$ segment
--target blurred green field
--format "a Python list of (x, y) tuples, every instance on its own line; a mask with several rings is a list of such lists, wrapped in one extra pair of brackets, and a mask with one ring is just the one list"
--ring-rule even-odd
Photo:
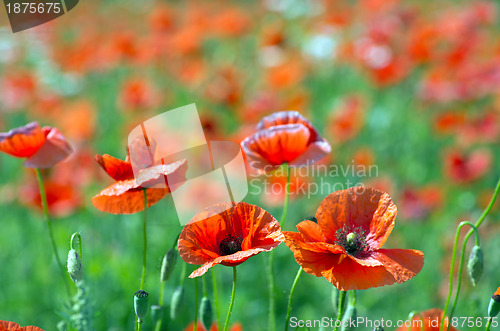
[[(32, 121), (60, 128), (77, 151), (68, 160), (43, 173), (45, 178), (73, 188), (75, 197), (70, 207), (55, 213), (53, 224), (60, 255), (66, 257), (72, 232), (80, 232), (83, 239), (83, 263), (95, 330), (131, 330), (134, 323), (133, 296), (138, 287), (142, 262), (142, 214), (112, 215), (96, 210), (90, 199), (112, 182), (92, 159), (95, 153), (125, 158), (127, 133), (140, 122), (161, 112), (195, 102), (208, 138), (239, 142), (255, 130), (255, 124), (264, 116), (280, 110), (297, 110), (310, 120), (332, 146), (332, 154), (322, 163), (344, 167), (356, 164), (376, 165), (377, 172), (371, 176), (308, 177), (305, 183), (324, 182), (347, 189), (346, 182), (378, 187), (390, 194), (398, 209), (396, 225), (384, 248), (418, 249), (425, 253), (425, 266), (417, 276), (405, 283), (358, 291), (358, 315), (374, 320), (405, 320), (410, 312), (444, 307), (448, 286), (448, 273), (456, 227), (461, 220), (476, 221), (488, 203), (500, 173), (500, 80), (495, 76), (500, 67), (498, 5), (488, 1), (422, 3), (416, 1), (316, 2), (268, 0), (202, 3), (171, 1), (81, 3), (71, 12), (50, 24), (12, 35), (6, 22), (0, 28), (0, 104), (0, 131), (4, 132)], [(0, 233), (0, 319), (53, 331), (69, 312), (41, 212), (29, 196), (36, 186), (35, 175), (21, 165), (24, 161), (2, 154), (0, 158), (0, 210), (2, 226)], [(474, 288), (465, 274), (456, 316), (485, 317), (491, 295), (500, 284), (500, 210), (498, 201), (480, 229), (485, 259), (484, 276)], [(267, 329), (268, 283), (265, 268), (269, 254), (262, 253), (241, 264), (231, 322), (251, 331)], [(181, 231), (170, 195), (148, 210), (148, 270), (146, 284), (151, 305), (158, 302), (161, 259)], [(305, 320), (336, 316), (332, 303), (333, 286), (327, 280), (303, 273), (296, 291), (291, 315)], [(275, 251), (277, 330), (283, 330), (288, 294), (298, 267), (290, 250), (282, 243)], [(295, 231), (295, 225), (313, 214), (329, 191), (309, 196), (293, 195), (285, 230)], [(194, 279), (185, 279), (186, 298), (181, 315), (174, 321), (165, 317), (162, 330), (183, 330), (194, 319), (195, 301)], [(216, 265), (221, 318), (225, 319), (231, 291), (232, 268)], [(368, 41), (390, 50), (393, 61), (375, 69), (368, 64), (385, 58), (366, 59), (353, 49)], [(244, 201), (263, 207), (279, 220), (282, 196), (270, 199), (251, 192)], [(170, 297), (180, 282), (183, 261), (179, 259), (173, 275), (165, 284), (165, 306), (169, 309)], [(408, 46), (428, 37), (427, 29), (436, 35), (425, 57)], [(446, 86), (454, 92), (433, 90), (430, 86)], [(143, 330), (154, 329), (148, 316)], [(207, 272), (209, 294), (212, 280)], [(188, 274), (196, 268), (187, 264)], [(470, 161), (477, 152), (479, 161)]]

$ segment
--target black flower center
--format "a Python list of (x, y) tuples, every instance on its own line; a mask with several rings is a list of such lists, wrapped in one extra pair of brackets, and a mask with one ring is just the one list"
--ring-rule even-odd
[(224, 239), (220, 242), (219, 247), (219, 254), (223, 256), (228, 255), (230, 255), (242, 250), (241, 246), (242, 242), (242, 239), (238, 237), (229, 234), (224, 237)]
[(367, 250), (368, 246), (365, 235), (366, 231), (360, 227), (345, 226), (340, 229), (336, 231), (335, 238), (335, 244), (342, 246), (348, 254), (352, 255), (356, 255), (363, 252)]

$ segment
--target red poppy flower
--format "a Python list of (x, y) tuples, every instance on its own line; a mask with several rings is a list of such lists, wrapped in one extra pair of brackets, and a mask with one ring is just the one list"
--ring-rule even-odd
[(4, 152), (15, 157), (26, 157), (25, 166), (32, 168), (49, 168), (61, 161), (72, 153), (72, 149), (62, 134), (56, 128), (48, 127), (41, 128), (38, 123), (32, 122), (25, 126), (14, 129), (6, 133), (0, 133), (0, 151)]
[(388, 194), (371, 188), (357, 187), (332, 193), (321, 202), (316, 214), (317, 223), (307, 220), (296, 225), (300, 233), (284, 231), (285, 243), (293, 252), (296, 260), (303, 267), (304, 271), (319, 277), (323, 276), (340, 290), (358, 290), (404, 282), (415, 276), (423, 268), (424, 256), (421, 251), (401, 249), (381, 249), (393, 228), (397, 210)]
[(23, 327), (21, 328), (19, 324), (12, 322), (0, 320), (0, 331), (45, 331), (40, 328), (33, 326), (29, 326)]
[[(98, 209), (105, 212), (115, 214), (132, 214), (144, 210), (144, 198), (143, 189), (146, 189), (148, 207), (152, 206), (160, 200), (167, 194), (175, 189), (185, 176), (187, 169), (187, 161), (184, 160), (165, 165), (152, 166), (141, 171), (135, 179), (131, 163), (127, 161), (123, 161), (106, 154), (102, 155), (96, 155), (96, 160), (109, 176), (117, 181), (103, 190), (97, 195), (92, 198), (93, 205)], [(166, 180), (166, 175), (170, 179), (175, 178), (176, 185), (170, 185)], [(161, 187), (153, 187), (158, 183)]]
[(295, 111), (285, 111), (275, 113), (262, 119), (257, 126), (258, 132), (242, 141), (241, 145), (251, 166), (263, 173), (273, 170), (282, 164), (287, 162), (290, 166), (298, 166), (309, 165), (323, 158), (331, 151), (331, 147), (325, 139), (321, 137), (312, 124), (299, 113)]
[[(405, 331), (409, 330), (414, 331), (439, 331), (442, 324), (443, 310), (435, 308), (429, 310), (423, 311), (413, 317), (411, 325), (409, 321), (406, 322), (407, 324), (400, 327), (395, 331)], [(450, 325), (448, 331), (458, 331), (457, 329)], [(448, 324), (446, 320), (444, 327), (445, 331)], [(406, 326), (410, 324), (410, 328)]]
[(229, 266), (235, 266), (242, 263), (252, 256), (264, 251), (270, 251), (279, 245), (283, 239), (278, 221), (266, 211), (257, 206), (241, 202), (235, 205), (228, 203), (214, 205), (197, 214), (184, 228), (179, 237), (178, 245), (180, 255), (185, 262), (192, 264), (204, 264), (192, 273), (189, 278), (200, 277), (211, 267), (218, 264)]
[(490, 151), (486, 149), (478, 149), (467, 153), (460, 150), (451, 150), (444, 155), (444, 171), (449, 178), (455, 182), (460, 183), (467, 183), (478, 179), (487, 173), (491, 166), (492, 160), (492, 156)]

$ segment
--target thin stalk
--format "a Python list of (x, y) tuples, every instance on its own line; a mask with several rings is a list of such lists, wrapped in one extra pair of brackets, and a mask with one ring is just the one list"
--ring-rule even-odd
[(287, 162), (286, 164), (285, 162), (284, 166), (287, 173), (287, 180), (285, 188), (285, 196), (282, 214), (280, 221), (281, 228), (284, 229), (284, 225), (286, 221), (288, 209), (290, 190), (290, 170)]
[(198, 290), (198, 278), (196, 278), (194, 279), (195, 287), (195, 307), (194, 322), (194, 326), (193, 331), (197, 331), (198, 315), (198, 295), (199, 297)]
[[(476, 231), (476, 243), (479, 239), (477, 230), (491, 210), (495, 202), (500, 191), (500, 179), (499, 179), (492, 197), (488, 205), (478, 220), (475, 225), (472, 225), (472, 229), (468, 232), (464, 240), (462, 251), (462, 255), (461, 266), (463, 265), (465, 247), (468, 240), (474, 231)], [(443, 330), (445, 320), (447, 316), (447, 312), (453, 289), (453, 275), (454, 263), (457, 249), (458, 241), (459, 230), (463, 223), (467, 223), (471, 226), (470, 222), (462, 222), (457, 230), (454, 247), (452, 255), (452, 261), (450, 267), (450, 280), (449, 291), (444, 311), (441, 325), (440, 330)], [(461, 284), (461, 271), (458, 276), (458, 280), (457, 291), (454, 303), (449, 318), (451, 319), (453, 312), (458, 301), (458, 297)], [(446, 329), (449, 330), (449, 324)]]
[(231, 298), (229, 307), (223, 331), (227, 331), (229, 324), (229, 322), (231, 315), (234, 303), (235, 294), (237, 279), (237, 275), (236, 266), (234, 266), (233, 269), (233, 284)]
[(65, 271), (57, 250), (57, 246), (54, 238), (52, 225), (49, 214), (48, 210), (48, 206), (45, 188), (43, 180), (40, 169), (35, 168), (35, 170), (39, 187), (40, 194), (43, 211), (48, 229), (49, 237), (54, 255), (59, 268), (65, 289), (69, 300), (71, 300), (71, 293), (68, 285)]
[(349, 290), (349, 306), (354, 307), (355, 307), (356, 303), (356, 301), (357, 297), (356, 292), (355, 290), (351, 290), (350, 292)]
[(216, 314), (217, 324), (218, 330), (221, 330), (221, 325), (220, 312), (218, 299), (217, 290), (217, 285), (216, 276), (214, 268), (211, 268), (212, 278), (212, 284), (214, 299), (215, 310)]
[(486, 326), (485, 331), (489, 331), (492, 321), (493, 318), (489, 318), (488, 321), (487, 325)]
[[(269, 308), (268, 331), (275, 331), (276, 327), (275, 312), (275, 289), (274, 268), (273, 264), (274, 258), (274, 250), (269, 253), (269, 257), (267, 269), (269, 288)], [(284, 167), (287, 173), (287, 180), (285, 188), (285, 195), (282, 213), (279, 223), (283, 229), (287, 216), (289, 200), (290, 172), (289, 168), (288, 163), (284, 163)]]
[(140, 285), (140, 289), (143, 290), (144, 288), (145, 279), (146, 275), (147, 257), (147, 193), (146, 189), (143, 189), (144, 197), (144, 202), (143, 223), (143, 262), (141, 280)]
[(296, 286), (303, 270), (300, 266), (296, 276), (291, 288), (289, 296), (289, 300), (288, 303), (286, 320), (285, 325), (285, 331), (289, 330), (288, 329), (291, 311), (292, 302)]
[[(467, 225), (473, 227), (473, 229), (477, 231), (477, 228), (471, 222), (465, 221), (461, 222), (457, 228), (452, 255), (452, 258), (450, 266), (449, 281), (449, 290), (444, 310), (443, 317), (442, 317), (440, 330), (443, 329), (449, 305), (453, 290), (453, 278), (455, 263), (456, 253), (457, 251), (460, 232), (463, 227)], [(462, 276), (460, 271), (458, 275), (458, 281), (460, 285)], [(468, 238), (466, 237), (465, 243)], [(462, 262), (460, 267), (462, 267)], [(465, 250), (465, 244), (464, 248)], [(462, 261), (463, 263), (463, 258)], [(459, 290), (459, 285), (458, 288)]]
[(341, 290), (339, 293), (339, 300), (337, 317), (336, 319), (334, 331), (337, 331), (339, 328), (339, 326), (341, 323), (344, 311), (345, 301), (347, 292)]

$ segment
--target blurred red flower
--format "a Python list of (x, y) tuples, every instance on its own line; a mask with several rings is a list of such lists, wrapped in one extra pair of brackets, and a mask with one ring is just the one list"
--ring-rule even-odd
[(458, 183), (465, 183), (473, 181), (481, 177), (489, 171), (492, 160), (492, 156), (490, 151), (485, 149), (479, 149), (467, 153), (457, 150), (452, 150), (445, 154), (444, 159), (444, 167), (445, 173), (449, 178)]
[[(150, 207), (159, 201), (167, 194), (177, 187), (168, 184), (165, 177), (176, 178), (176, 184), (180, 183), (185, 176), (187, 169), (187, 164), (186, 160), (180, 161), (165, 165), (160, 165), (154, 166), (141, 170), (135, 179), (131, 163), (127, 160), (123, 161), (106, 154), (103, 155), (96, 155), (96, 161), (105, 171), (111, 177), (117, 181), (104, 189), (97, 195), (92, 198), (93, 205), (98, 209), (104, 212), (115, 214), (132, 214), (144, 210), (144, 196), (143, 191), (145, 188), (147, 195), (147, 206)], [(160, 187), (154, 187), (155, 183), (160, 184)]]
[[(229, 329), (231, 331), (243, 331), (243, 328), (241, 324), (239, 323), (235, 323), (237, 324), (233, 324)], [(203, 325), (200, 321), (198, 321), (197, 326), (197, 330), (200, 331), (207, 331)], [(194, 329), (194, 322), (192, 322), (183, 330), (186, 331), (193, 331)], [(216, 324), (217, 323), (213, 323), (209, 331), (217, 331), (219, 330)]]
[[(412, 318), (412, 322), (410, 327), (404, 326), (399, 327), (396, 331), (408, 331), (406, 330), (415, 331), (439, 331), (442, 325), (441, 321), (443, 316), (443, 310), (435, 308), (423, 311), (416, 315)], [(457, 329), (450, 325), (448, 331), (458, 331)], [(446, 321), (444, 327), (448, 327), (448, 323)]]
[(404, 282), (416, 276), (422, 268), (424, 263), (424, 256), (421, 251), (404, 249), (381, 249), (393, 229), (397, 210), (388, 194), (371, 188), (363, 187), (357, 187), (332, 193), (321, 202), (316, 214), (317, 223), (307, 220), (296, 225), (299, 233), (284, 231), (285, 243), (293, 252), (296, 260), (303, 268), (305, 272), (312, 274), (318, 277), (324, 277), (340, 290), (358, 290)]
[(0, 151), (16, 157), (27, 158), (24, 165), (30, 168), (49, 168), (53, 166), (64, 159), (72, 153), (72, 149), (66, 139), (58, 129), (50, 127), (43, 127), (42, 129), (38, 123), (33, 122), (21, 127), (17, 128), (5, 133), (0, 133)]
[(336, 109), (334, 111), (329, 124), (329, 128), (331, 128), (335, 141), (342, 143), (350, 140), (356, 137), (363, 127), (365, 115), (364, 113), (365, 105), (364, 101), (360, 96), (354, 95), (353, 96), (349, 96), (342, 100), (341, 105)]
[(45, 331), (40, 328), (33, 326), (20, 327), (20, 325), (16, 323), (7, 321), (0, 320), (0, 331)]
[(119, 97), (119, 106), (120, 106), (127, 110), (146, 110), (153, 107), (158, 104), (159, 98), (157, 93), (152, 85), (148, 80), (141, 78), (134, 78), (126, 80), (123, 85)]
[(331, 151), (331, 147), (325, 139), (321, 137), (312, 124), (299, 113), (295, 111), (285, 111), (275, 113), (262, 119), (257, 126), (258, 132), (251, 136), (244, 139), (241, 144), (243, 150), (251, 167), (256, 169), (263, 173), (269, 172), (286, 162), (291, 166), (300, 166), (309, 165), (323, 158)]
[[(48, 208), (50, 214), (61, 217), (71, 214), (74, 210), (82, 204), (82, 199), (78, 191), (71, 184), (59, 183), (51, 179), (44, 182)], [(42, 206), (39, 188), (36, 181), (31, 181), (20, 188), (20, 201), (28, 206), (32, 206), (42, 211)]]
[(191, 264), (204, 264), (192, 273), (189, 278), (199, 277), (205, 273), (213, 266), (219, 264), (227, 266), (235, 266), (242, 263), (252, 256), (264, 251), (270, 251), (279, 245), (283, 239), (278, 221), (266, 211), (257, 206), (241, 202), (237, 204), (226, 203), (214, 205), (197, 214), (182, 230), (178, 241), (179, 253), (184, 261)]

